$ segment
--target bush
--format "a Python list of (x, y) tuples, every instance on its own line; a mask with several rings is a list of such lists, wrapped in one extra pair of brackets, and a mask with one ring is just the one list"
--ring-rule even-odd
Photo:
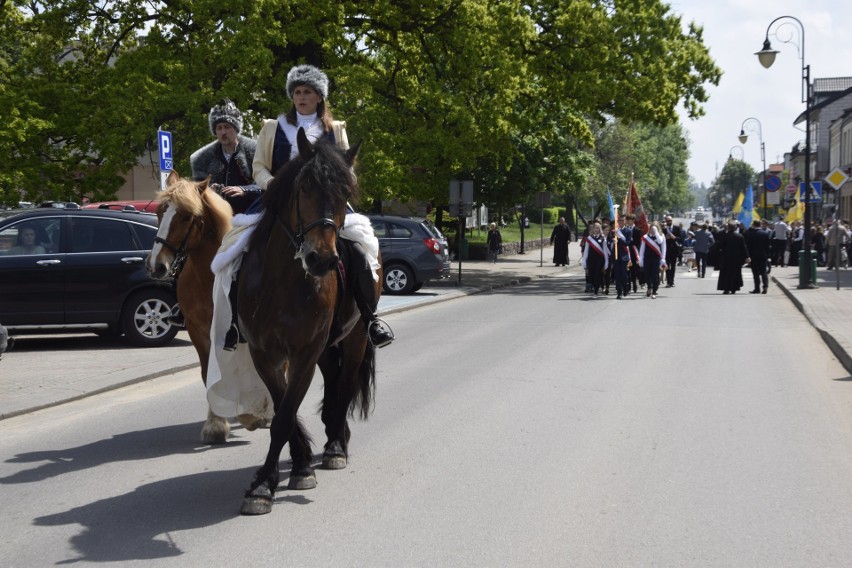
[[(557, 224), (560, 217), (567, 217), (565, 208), (553, 207), (543, 209), (543, 225), (553, 225)], [(527, 216), (531, 222), (539, 223), (542, 219), (542, 210), (540, 209), (529, 207), (526, 211)]]

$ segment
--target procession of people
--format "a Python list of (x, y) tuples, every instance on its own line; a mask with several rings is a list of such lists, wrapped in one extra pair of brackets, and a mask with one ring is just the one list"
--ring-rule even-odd
[(706, 278), (707, 267), (718, 272), (717, 290), (724, 295), (735, 294), (745, 286), (741, 268), (749, 267), (754, 284), (750, 294), (767, 294), (771, 266), (798, 266), (800, 252), (809, 243), (818, 266), (833, 268), (838, 265), (847, 269), (852, 247), (852, 228), (847, 220), (839, 220), (826, 228), (821, 225), (812, 226), (810, 242), (806, 243), (801, 221), (794, 221), (788, 225), (780, 216), (775, 223), (757, 218), (747, 227), (735, 218), (724, 222), (721, 227), (707, 221), (690, 223), (687, 229), (681, 224), (675, 225), (670, 215), (664, 216), (662, 224), (655, 220), (644, 233), (635, 224), (635, 215), (629, 214), (619, 218), (618, 225), (603, 217), (590, 220), (587, 229), (581, 239), (582, 263), (586, 278), (585, 291), (595, 296), (609, 295), (611, 283), (619, 300), (644, 288), (646, 297), (656, 299), (661, 285), (667, 288), (674, 287), (677, 267), (684, 266), (686, 272), (695, 271), (698, 278)]

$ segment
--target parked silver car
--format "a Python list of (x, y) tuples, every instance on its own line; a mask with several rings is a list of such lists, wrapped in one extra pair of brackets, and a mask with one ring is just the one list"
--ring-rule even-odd
[(425, 219), (400, 216), (382, 215), (367, 215), (370, 219), (379, 242), (384, 275), (383, 288), (387, 294), (406, 294), (418, 291), (426, 281), (434, 279), (450, 278), (450, 261), (446, 239), (432, 223)]

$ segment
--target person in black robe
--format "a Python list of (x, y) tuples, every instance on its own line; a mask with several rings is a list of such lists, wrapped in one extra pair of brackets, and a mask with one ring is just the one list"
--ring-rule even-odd
[(553, 229), (550, 239), (550, 244), (554, 246), (553, 257), (553, 263), (557, 266), (566, 266), (570, 263), (568, 251), (568, 244), (571, 239), (571, 232), (564, 217), (560, 217), (559, 222)]
[(725, 233), (719, 233), (718, 242), (719, 266), (719, 275), (717, 285), (717, 290), (722, 290), (724, 295), (736, 293), (743, 286), (742, 271), (743, 265), (749, 263), (749, 255), (744, 236), (737, 231), (737, 225), (736, 221), (730, 221), (727, 225)]

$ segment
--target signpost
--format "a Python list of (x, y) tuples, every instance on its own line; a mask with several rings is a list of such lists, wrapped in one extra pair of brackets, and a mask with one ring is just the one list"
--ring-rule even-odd
[(826, 176), (825, 180), (830, 186), (838, 191), (849, 178), (845, 171), (839, 168), (836, 168)]
[[(766, 177), (764, 184), (764, 208), (768, 205), (779, 205), (781, 200), (780, 192), (781, 184), (782, 183), (780, 177), (776, 175), (771, 175)], [(764, 210), (764, 217), (766, 216), (766, 212)]]
[(161, 190), (165, 190), (166, 186), (166, 181), (170, 172), (173, 170), (173, 157), (172, 150), (173, 150), (171, 133), (167, 131), (158, 130), (158, 144), (160, 167), (160, 186)]
[[(817, 203), (822, 201), (822, 181), (811, 181), (810, 184), (812, 191), (811, 196), (810, 203)], [(799, 187), (802, 196), (806, 196), (806, 187), (804, 182), (800, 182)]]
[(449, 209), (450, 215), (454, 215), (458, 217), (458, 230), (457, 234), (458, 246), (458, 259), (459, 263), (458, 276), (458, 284), (461, 285), (462, 281), (462, 245), (465, 238), (464, 221), (465, 217), (469, 216), (472, 209), (473, 201), (473, 180), (451, 180), (449, 184)]

